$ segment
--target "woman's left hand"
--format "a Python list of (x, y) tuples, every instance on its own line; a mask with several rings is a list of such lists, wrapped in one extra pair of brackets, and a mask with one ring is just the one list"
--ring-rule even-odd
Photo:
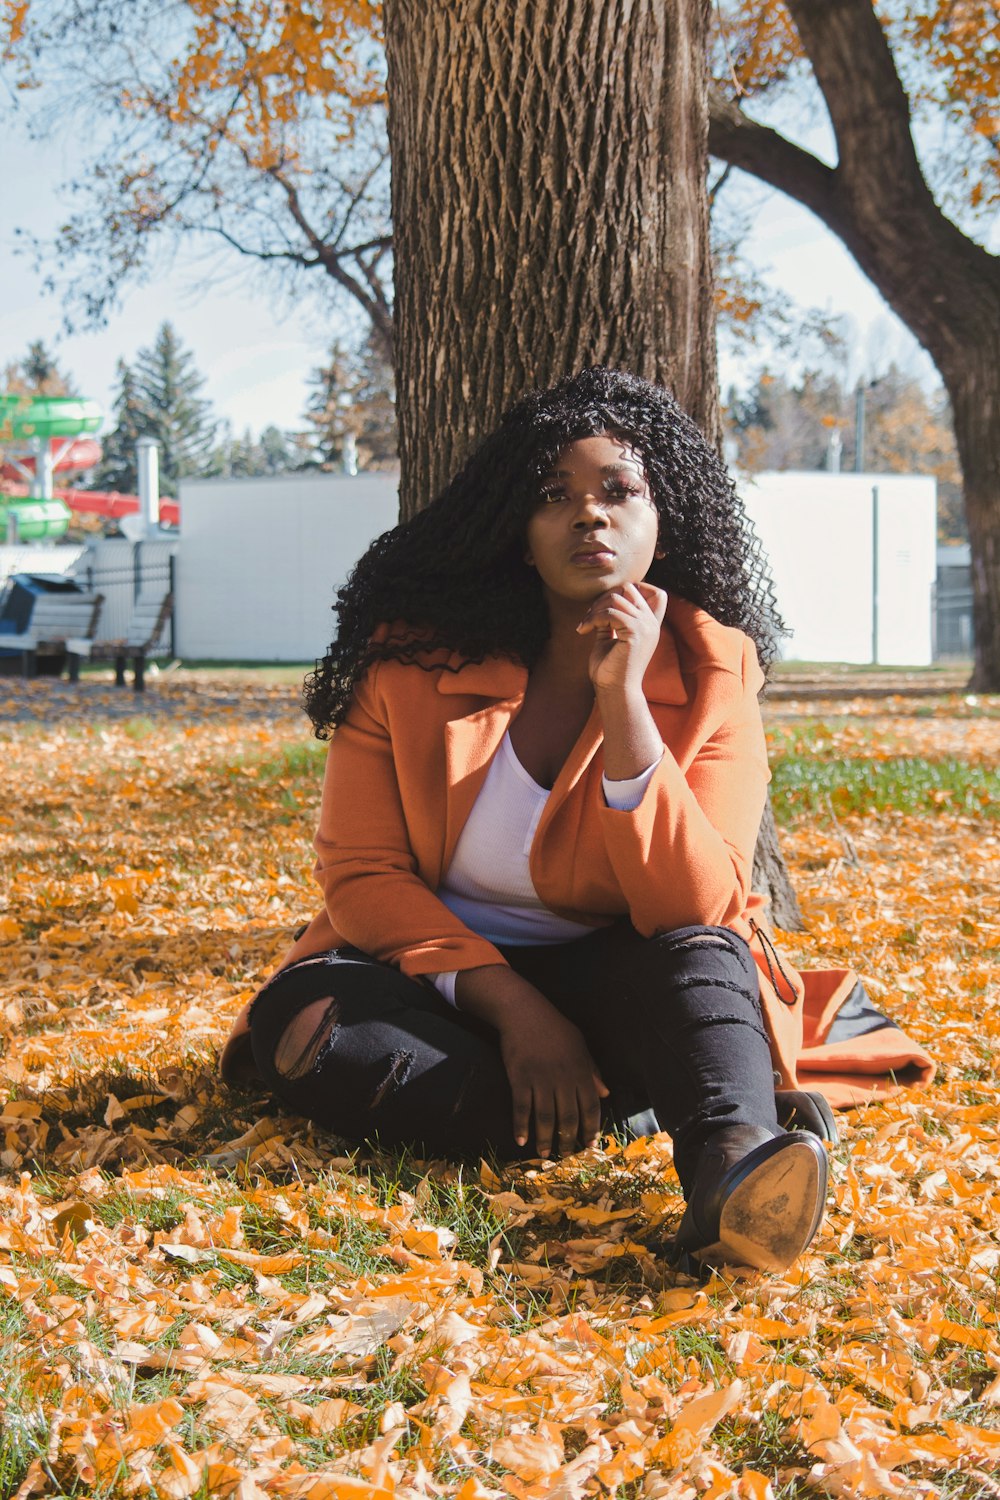
[(589, 666), (591, 680), (596, 692), (616, 691), (641, 693), (642, 679), (657, 646), (668, 599), (666, 592), (648, 583), (625, 583), (599, 596), (591, 605), (577, 629), (581, 633), (592, 632), (594, 637)]

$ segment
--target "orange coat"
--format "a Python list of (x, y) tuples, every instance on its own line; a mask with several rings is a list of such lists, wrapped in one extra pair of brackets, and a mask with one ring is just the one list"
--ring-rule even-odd
[[(769, 776), (758, 698), (763, 679), (751, 640), (674, 596), (642, 687), (667, 749), (637, 809), (627, 812), (608, 808), (602, 795), (602, 728), (596, 706), (553, 786), (531, 846), (530, 871), (539, 898), (558, 914), (597, 926), (626, 915), (644, 936), (689, 925), (726, 925), (749, 942), (760, 972), (762, 998), (775, 1068), (783, 1087), (822, 1087), (837, 1104), (892, 1087), (887, 1072), (915, 1062), (929, 1077), (931, 1060), (895, 1029), (877, 1031), (829, 1049), (822, 1038), (857, 978), (847, 970), (801, 976), (783, 959), (779, 967), (759, 934), (766, 898), (750, 890), (753, 853)], [(358, 686), (349, 713), (330, 743), (316, 846), (324, 907), (286, 955), (281, 966), (346, 942), (415, 976), (505, 962), (496, 947), (466, 927), (435, 895), (501, 740), (521, 705), (527, 670), (501, 657), (465, 665), (457, 653), (437, 652), (431, 671), (393, 661), (377, 663)], [(223, 1074), (233, 1082), (247, 1074), (246, 1007), (235, 1024), (222, 1058)]]

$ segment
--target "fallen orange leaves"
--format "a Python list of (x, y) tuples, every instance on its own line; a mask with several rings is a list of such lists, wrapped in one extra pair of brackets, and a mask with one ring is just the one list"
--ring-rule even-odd
[[(225, 1094), (214, 1076), (214, 1054), (232, 1016), (314, 904), (308, 854), (321, 762), (307, 747), (291, 690), (175, 684), (157, 685), (143, 718), (16, 724), (4, 733), (0, 981), (0, 1326), (8, 1379), (1, 1403), (0, 1475), (7, 1494), (78, 1493), (296, 1500), (457, 1496), (462, 1500), (573, 1500), (608, 1494), (655, 1500), (773, 1500), (780, 1495), (985, 1497), (1000, 1463), (1000, 1088), (996, 1074), (999, 851), (995, 822), (950, 814), (847, 816), (823, 828), (796, 822), (784, 839), (811, 932), (786, 941), (793, 956), (858, 965), (877, 997), (941, 1062), (934, 1087), (855, 1112), (834, 1155), (830, 1217), (810, 1253), (784, 1276), (716, 1277), (703, 1288), (668, 1273), (641, 1244), (650, 1228), (669, 1232), (681, 1205), (665, 1136), (525, 1168), (401, 1163), (354, 1152), (282, 1115), (262, 1096)], [(826, 751), (851, 756), (878, 750), (1000, 760), (1000, 717), (957, 698), (916, 719), (909, 703), (781, 704), (769, 710), (772, 733), (789, 745), (820, 716)], [(52, 683), (11, 686), (9, 702), (36, 713)]]

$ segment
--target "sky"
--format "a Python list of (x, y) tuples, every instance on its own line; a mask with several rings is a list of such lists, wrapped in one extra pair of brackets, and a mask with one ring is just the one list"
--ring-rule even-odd
[[(44, 291), (44, 277), (17, 248), (16, 227), (44, 236), (52, 231), (69, 209), (60, 185), (82, 169), (70, 143), (36, 143), (7, 130), (0, 177), (3, 211), (0, 223), (0, 367), (23, 354), (31, 340), (42, 339), (73, 378), (80, 393), (99, 401), (109, 412), (115, 390), (115, 362), (152, 343), (160, 323), (169, 318), (207, 381), (203, 393), (238, 434), (248, 427), (255, 433), (270, 424), (289, 429), (301, 428), (309, 374), (324, 358), (335, 330), (316, 297), (294, 304), (284, 292), (276, 292), (259, 272), (249, 275), (240, 267), (221, 280), (207, 275), (206, 263), (193, 252), (178, 251), (169, 269), (152, 285), (133, 288), (103, 329), (65, 336), (59, 300)], [(778, 192), (758, 194), (746, 254), (762, 274), (796, 302), (849, 318), (862, 364), (854, 373), (872, 375), (892, 359), (928, 379), (932, 377), (930, 363), (841, 245), (813, 216)], [(748, 350), (738, 359), (724, 353), (719, 366), (722, 387), (745, 385), (770, 351)]]

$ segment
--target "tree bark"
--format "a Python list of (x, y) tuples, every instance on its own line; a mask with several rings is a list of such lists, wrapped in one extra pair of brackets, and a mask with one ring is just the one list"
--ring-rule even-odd
[(795, 932), (803, 930), (804, 923), (800, 907), (783, 859), (771, 802), (767, 799), (755, 849), (751, 882), (753, 890), (767, 895), (770, 899), (769, 920), (773, 925), (786, 931)]
[(738, 106), (712, 91), (710, 145), (713, 154), (760, 177), (810, 208), (843, 242), (883, 296), (934, 359), (952, 402), (971, 549), (976, 659), (971, 686), (988, 692), (1000, 690), (1000, 260), (963, 234), (939, 209), (922, 175), (911, 131), (909, 105), (884, 32), (869, 0), (786, 0), (829, 112), (837, 141), (838, 164), (831, 168), (772, 129), (750, 120)]
[[(457, 0), (388, 0), (385, 13), (395, 262), (395, 355), (403, 517), (413, 515), (439, 491), (512, 400), (594, 362), (623, 367), (668, 386), (716, 447), (720, 433), (707, 191), (707, 0)], [(794, 895), (775, 840), (764, 847), (758, 875), (793, 925)]]
[(395, 333), (403, 516), (428, 503), (513, 398), (594, 362), (622, 366), (671, 386), (681, 403), (715, 442), (719, 419), (705, 176), (707, 171), (706, 42), (708, 0), (438, 0), (388, 0), (386, 18), (395, 269)]
[(973, 673), (968, 687), (975, 692), (1000, 692), (1000, 319), (991, 344), (985, 340), (980, 348), (969, 351), (965, 364), (945, 377), (952, 407), (957, 447), (963, 471), (963, 491), (972, 567), (973, 624), (975, 648)]

